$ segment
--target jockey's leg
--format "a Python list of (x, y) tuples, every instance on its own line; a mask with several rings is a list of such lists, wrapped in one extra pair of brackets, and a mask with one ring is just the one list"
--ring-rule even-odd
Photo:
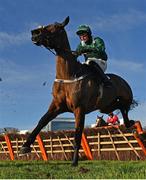
[(95, 62), (94, 61), (90, 61), (89, 64), (92, 69), (97, 75), (98, 76), (99, 75), (100, 76), (103, 83), (104, 83), (105, 87), (111, 87), (111, 82), (108, 78), (104, 73), (100, 66)]

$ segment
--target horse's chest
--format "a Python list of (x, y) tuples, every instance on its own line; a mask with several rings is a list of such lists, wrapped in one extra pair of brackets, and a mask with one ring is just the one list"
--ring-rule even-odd
[(64, 101), (65, 99), (65, 92), (64, 87), (62, 83), (57, 83), (59, 84), (55, 84), (53, 87), (53, 92), (52, 93), (54, 98), (60, 101)]
[(55, 99), (61, 99), (62, 101), (66, 101), (67, 104), (76, 104), (76, 100), (77, 102), (81, 97), (81, 92), (79, 87), (71, 86), (72, 85), (68, 86), (70, 85), (64, 85), (60, 83), (60, 84), (55, 85), (53, 89), (53, 95)]
[(67, 91), (66, 92), (66, 100), (67, 106), (71, 109), (72, 109), (76, 108), (79, 104), (80, 101), (81, 103), (81, 97), (82, 99), (81, 95), (82, 97), (81, 92), (82, 91), (75, 89), (71, 89)]

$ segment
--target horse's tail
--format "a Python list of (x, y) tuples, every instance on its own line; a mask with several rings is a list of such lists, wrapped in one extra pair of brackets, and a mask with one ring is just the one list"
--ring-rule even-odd
[(137, 100), (133, 99), (131, 105), (130, 104), (130, 109), (128, 110), (132, 110), (139, 105), (139, 102)]

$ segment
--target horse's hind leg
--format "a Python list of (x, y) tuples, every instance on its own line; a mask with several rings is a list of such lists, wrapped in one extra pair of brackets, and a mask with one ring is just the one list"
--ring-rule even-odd
[(120, 109), (121, 112), (123, 117), (124, 123), (127, 128), (131, 127), (134, 123), (134, 122), (129, 120), (128, 114), (128, 110), (126, 109)]
[(35, 140), (37, 135), (38, 135), (42, 128), (46, 126), (48, 123), (50, 121), (56, 117), (56, 116), (62, 112), (60, 108), (59, 109), (59, 105), (57, 108), (54, 102), (52, 102), (49, 109), (45, 115), (41, 118), (38, 124), (34, 130), (32, 132), (27, 139), (27, 141), (25, 142), (20, 150), (20, 154), (25, 154), (29, 152), (31, 152), (31, 150), (30, 145), (34, 143)]
[(75, 122), (76, 120), (75, 125), (75, 136), (74, 143), (75, 141), (74, 148), (74, 153), (72, 165), (75, 166), (79, 165), (78, 164), (78, 155), (81, 143), (82, 134), (84, 126), (85, 115), (81, 108), (77, 108), (74, 113), (75, 115)]

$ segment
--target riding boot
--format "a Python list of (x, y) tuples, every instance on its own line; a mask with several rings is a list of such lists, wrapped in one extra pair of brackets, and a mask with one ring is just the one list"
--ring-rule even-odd
[(89, 65), (94, 69), (92, 70), (96, 72), (95, 73), (101, 77), (102, 82), (103, 82), (105, 87), (111, 87), (112, 83), (111, 82), (108, 78), (104, 73), (103, 71), (98, 64), (92, 61), (90, 61)]

